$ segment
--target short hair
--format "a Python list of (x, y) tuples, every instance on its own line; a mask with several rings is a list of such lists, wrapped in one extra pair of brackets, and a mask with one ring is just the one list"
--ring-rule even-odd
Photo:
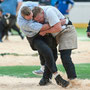
[(31, 9), (29, 7), (25, 6), (21, 8), (21, 15), (23, 16), (27, 16), (31, 14)]
[(34, 7), (32, 11), (33, 13), (33, 18), (35, 18), (38, 14), (42, 12), (43, 9), (39, 7)]

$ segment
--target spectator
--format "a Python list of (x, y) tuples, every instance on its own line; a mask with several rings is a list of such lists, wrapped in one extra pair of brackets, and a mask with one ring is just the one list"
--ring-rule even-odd
[[(8, 29), (9, 31), (12, 27), (13, 28), (18, 32), (22, 39), (24, 38), (24, 37), (20, 31), (16, 24), (16, 16), (20, 7), (22, 3), (22, 0), (1, 0), (1, 1), (0, 5), (3, 11), (3, 15), (0, 21), (0, 29), (1, 27), (0, 33), (1, 35), (0, 40), (2, 40), (2, 39), (6, 34), (7, 36)], [(13, 9), (12, 7), (13, 5)]]
[(90, 39), (90, 21), (89, 21), (87, 29), (87, 35)]
[[(55, 5), (59, 10), (65, 17), (69, 17), (69, 13), (72, 8), (74, 4), (74, 1), (72, 0), (57, 0), (56, 4)], [(69, 7), (69, 5), (70, 5), (70, 6)]]

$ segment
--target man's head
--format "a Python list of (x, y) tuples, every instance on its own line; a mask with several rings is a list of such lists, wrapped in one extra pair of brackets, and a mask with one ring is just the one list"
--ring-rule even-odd
[(43, 9), (42, 9), (39, 7), (34, 7), (33, 11), (32, 9), (33, 15), (33, 19), (38, 22), (40, 23), (44, 23), (44, 13)]
[(33, 14), (30, 8), (26, 6), (25, 6), (21, 8), (21, 15), (27, 20), (31, 20), (33, 18)]

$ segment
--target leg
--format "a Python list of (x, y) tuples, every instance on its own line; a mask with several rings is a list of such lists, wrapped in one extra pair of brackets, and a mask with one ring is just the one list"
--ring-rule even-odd
[(15, 23), (12, 27), (12, 29), (14, 29), (17, 33), (18, 31), (18, 33), (23, 40), (24, 38), (24, 37), (20, 31), (20, 30)]
[[(44, 39), (47, 44), (51, 49), (53, 53), (54, 59), (55, 63), (58, 57), (57, 52), (57, 48), (56, 39), (50, 34), (49, 34), (45, 36)], [(47, 70), (49, 74), (48, 76), (51, 80), (52, 76), (52, 72), (51, 74), (49, 70)]]
[(39, 75), (42, 75), (44, 73), (45, 65), (45, 60), (43, 56), (39, 53), (39, 55), (41, 66), (39, 70), (35, 70), (34, 69), (33, 74)]
[(66, 71), (67, 75), (69, 79), (73, 79), (77, 77), (76, 75), (75, 68), (75, 67), (72, 61), (71, 56), (71, 51), (73, 50), (70, 49), (68, 50), (60, 50), (61, 58), (63, 65)]
[(2, 42), (2, 38), (4, 37), (4, 26), (1, 20), (0, 21), (0, 42)]
[[(55, 63), (58, 57), (57, 52), (57, 48), (55, 47), (53, 48), (52, 49), (53, 54), (54, 58)], [(48, 73), (47, 77), (51, 79), (52, 79), (52, 74), (48, 68), (47, 69), (49, 70), (45, 70), (48, 72), (45, 73)]]
[[(45, 62), (52, 73), (56, 72), (57, 70), (56, 64), (54, 63), (54, 59), (52, 51), (44, 41), (37, 39), (35, 40), (34, 41), (34, 46), (38, 51), (38, 52), (42, 54), (45, 59)], [(46, 54), (46, 52), (47, 52), (47, 53)]]
[[(34, 74), (38, 75), (42, 75), (44, 73), (45, 65), (45, 60), (43, 56), (39, 53), (40, 57), (39, 55), (40, 59), (41, 67), (39, 70), (34, 70), (33, 73)], [(55, 62), (56, 61), (58, 56), (57, 53), (57, 48), (56, 48), (52, 49), (52, 50), (54, 57)], [(51, 80), (52, 76), (52, 75), (50, 71), (48, 71), (49, 75), (48, 76)], [(49, 72), (50, 72), (50, 73), (49, 74)]]
[[(48, 72), (47, 74), (48, 70), (47, 72), (48, 69), (55, 77), (55, 79), (58, 85), (61, 85), (63, 87), (67, 87), (69, 84), (69, 82), (65, 80), (58, 74), (57, 69), (53, 55), (52, 51), (45, 42), (41, 41), (43, 40), (36, 39), (35, 41), (34, 39), (34, 46), (39, 52), (40, 53), (42, 54), (45, 59), (45, 68), (43, 76), (43, 78), (41, 79), (39, 84), (42, 85), (46, 85), (47, 84), (49, 80), (47, 76), (48, 76)], [(47, 52), (47, 53), (46, 54), (46, 52)], [(44, 83), (43, 84), (43, 82), (44, 82)]]
[[(57, 45), (56, 47), (56, 41), (54, 37), (50, 34), (49, 34), (45, 36), (44, 35), (44, 40), (46, 44), (50, 47), (53, 53), (55, 61), (57, 60), (57, 47), (56, 49)], [(39, 75), (43, 74), (44, 71), (45, 61), (44, 57), (39, 53), (40, 56), (41, 68), (38, 70), (33, 71), (33, 73)], [(51, 73), (49, 77), (52, 78), (52, 74)]]

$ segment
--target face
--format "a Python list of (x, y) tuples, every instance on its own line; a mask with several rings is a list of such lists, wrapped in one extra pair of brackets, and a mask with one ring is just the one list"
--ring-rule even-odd
[(33, 19), (33, 13), (31, 11), (31, 14), (27, 16), (25, 16), (23, 17), (27, 20), (29, 20)]
[(42, 13), (44, 12), (40, 13), (33, 19), (36, 21), (40, 23), (44, 23), (44, 13)]

